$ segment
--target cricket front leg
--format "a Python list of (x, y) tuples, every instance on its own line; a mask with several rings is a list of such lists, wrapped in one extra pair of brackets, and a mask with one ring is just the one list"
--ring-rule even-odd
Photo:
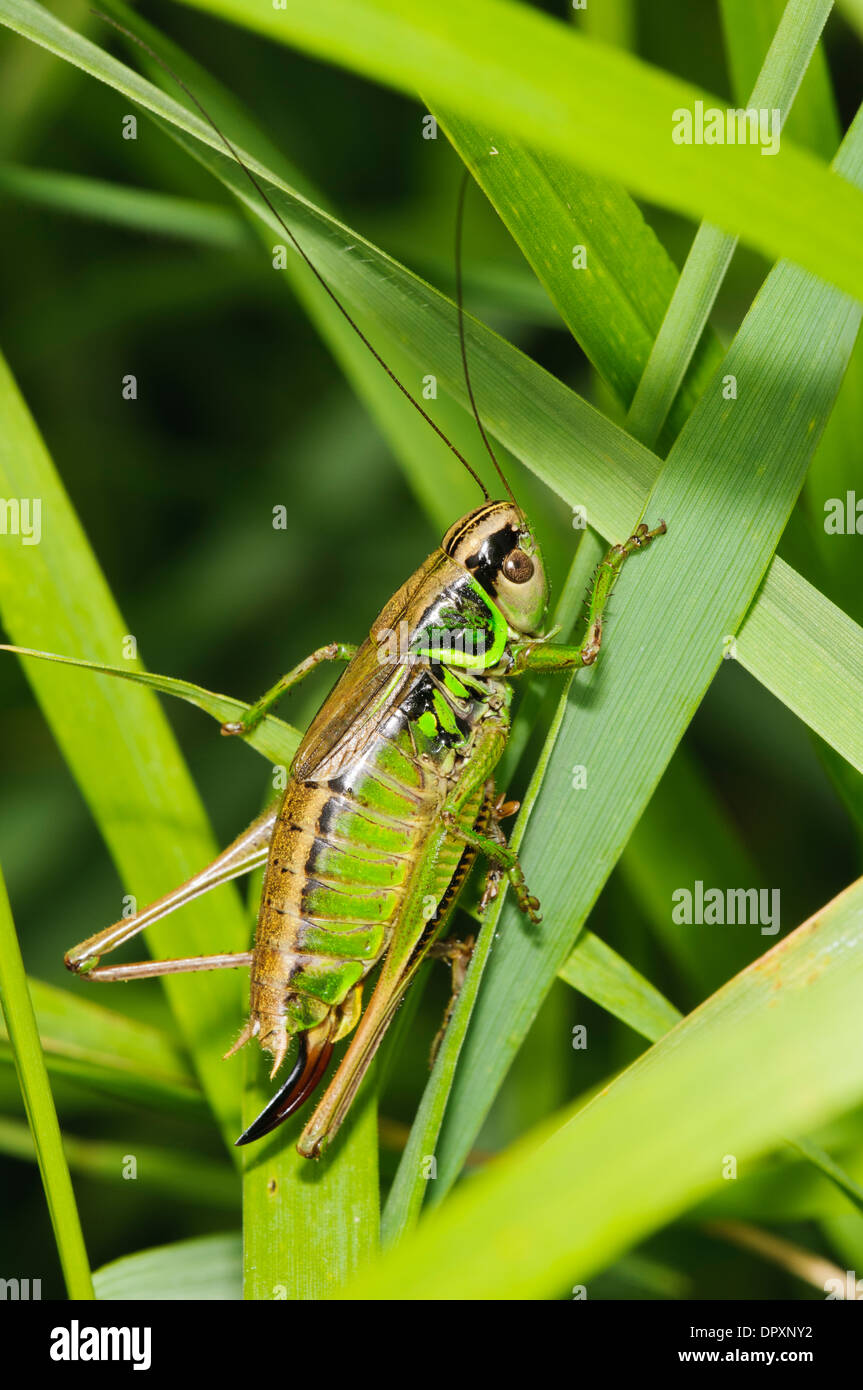
[(355, 644), (333, 642), (319, 648), (287, 673), (236, 721), (226, 722), (221, 727), (221, 734), (228, 736), (244, 736), (253, 731), (287, 691), (297, 684), (321, 664), (326, 661), (350, 661), (357, 649)]
[(666, 523), (661, 521), (652, 531), (642, 522), (627, 540), (610, 548), (594, 573), (587, 600), (587, 628), (583, 642), (578, 646), (553, 645), (540, 641), (518, 644), (513, 648), (514, 664), (508, 675), (562, 671), (592, 665), (596, 660), (601, 647), (605, 608), (624, 563), (631, 554), (646, 547), (656, 538), (667, 531)]
[[(244, 957), (229, 960), (227, 956), (199, 957), (193, 959), (210, 964), (150, 961), (124, 967), (99, 967), (99, 959), (132, 938), (150, 924), (174, 912), (180, 907), (221, 884), (251, 871), (266, 861), (279, 807), (278, 800), (263, 813), (213, 861), (197, 874), (135, 915), (120, 920), (71, 949), (64, 958), (68, 969), (91, 980), (106, 982), (185, 970), (218, 968), (249, 963)], [(170, 970), (154, 970), (153, 966), (171, 966)]]

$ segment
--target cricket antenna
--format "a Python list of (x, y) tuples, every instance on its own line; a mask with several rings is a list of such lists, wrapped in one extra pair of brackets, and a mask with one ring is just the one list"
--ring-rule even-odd
[(470, 172), (466, 166), (460, 185), (457, 208), (455, 243), (455, 256), (456, 290), (459, 338), (465, 383), (471, 407), (481, 438), (499, 476), (511, 500), (515, 505), (516, 499), (492, 447), (481, 419), (476, 402), (472, 385), (468, 363), (464, 322), (463, 288), (462, 277), (462, 251), (464, 214), (466, 195)]
[(404, 384), (373, 345), (306, 252), (275, 206), (257, 178), (243, 160), (234, 146), (189, 87), (161, 55), (154, 51), (152, 47), (123, 25), (97, 8), (92, 8), (90, 12), (126, 37), (149, 55), (152, 60), (165, 71), (186, 95), (215, 133), (230, 155), (243, 171), (260, 198), (276, 219), (296, 250), (353, 331), (405, 397), (459, 460), (480, 488), (485, 499), (489, 501), (489, 494), (477, 472)]

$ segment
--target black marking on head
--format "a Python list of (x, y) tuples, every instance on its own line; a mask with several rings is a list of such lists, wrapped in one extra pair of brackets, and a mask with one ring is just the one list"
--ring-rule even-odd
[(498, 575), (506, 556), (519, 544), (519, 532), (515, 527), (508, 525), (485, 538), (478, 551), (465, 560), (466, 567), (483, 589), (493, 596), (495, 592)]
[(495, 512), (501, 504), (496, 502), (490, 502), (485, 505), (476, 509), (453, 526), (444, 538), (443, 547), (447, 554), (454, 556), (464, 536), (487, 516)]

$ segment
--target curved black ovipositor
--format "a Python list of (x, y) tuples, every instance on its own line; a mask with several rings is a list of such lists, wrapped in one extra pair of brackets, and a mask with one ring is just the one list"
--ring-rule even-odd
[(307, 1032), (298, 1034), (298, 1052), (294, 1067), (283, 1085), (258, 1116), (235, 1142), (235, 1146), (240, 1146), (253, 1142), (274, 1130), (301, 1106), (318, 1086), (325, 1072), (331, 1056), (333, 1044), (327, 1039), (316, 1048), (309, 1049)]

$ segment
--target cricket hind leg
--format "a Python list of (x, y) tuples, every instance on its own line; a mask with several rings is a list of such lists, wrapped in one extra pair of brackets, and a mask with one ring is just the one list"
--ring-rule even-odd
[(111, 982), (188, 971), (238, 967), (250, 963), (250, 952), (233, 955), (223, 954), (172, 961), (150, 961), (115, 967), (99, 966), (100, 958), (130, 940), (149, 925), (219, 885), (251, 871), (266, 861), (278, 811), (278, 803), (274, 803), (263, 813), (214, 860), (197, 874), (135, 915), (120, 920), (71, 949), (65, 956), (66, 967), (73, 972), (96, 982)]
[(221, 734), (228, 736), (245, 736), (252, 732), (286, 692), (298, 683), (325, 661), (350, 661), (357, 649), (356, 644), (333, 642), (317, 649), (283, 676), (253, 705), (248, 708), (238, 720), (224, 723), (221, 727)]
[(429, 1068), (433, 1069), (439, 1049), (445, 1035), (462, 988), (473, 953), (475, 938), (472, 934), (464, 940), (448, 939), (433, 943), (428, 952), (429, 957), (450, 962), (452, 974), (451, 994), (444, 1013), (441, 1024), (431, 1046), (429, 1060)]
[[(471, 936), (462, 941), (452, 938), (435, 941), (429, 949), (429, 957), (450, 962), (452, 972), (451, 992), (440, 1027), (433, 1041), (430, 1052), (429, 1067), (433, 1067), (461, 991), (473, 953), (475, 938)], [(502, 847), (509, 853), (507, 842), (498, 822), (518, 812), (520, 802), (507, 800), (505, 794), (495, 795), (494, 783), (491, 779), (486, 786), (486, 794), (474, 827), (474, 834), (480, 837), (485, 833), (498, 847)], [(504, 875), (504, 867), (497, 862), (490, 860), (479, 908), (481, 915), (498, 893), (500, 882)], [(528, 901), (533, 911), (532, 920), (537, 920), (539, 901), (527, 893), (522, 873), (521, 881), (527, 899), (521, 909), (529, 914)], [(472, 864), (479, 847), (468, 843), (465, 848)]]
[[(488, 826), (489, 834), (500, 845), (506, 846), (507, 842), (498, 822), (518, 812), (520, 802), (506, 800), (505, 794), (500, 794), (491, 807)], [(500, 883), (504, 875), (504, 868), (498, 863), (490, 861), (487, 870), (483, 891), (479, 905), (479, 911), (482, 916), (492, 901), (498, 896)], [(534, 900), (538, 909), (538, 901)]]
[(86, 980), (103, 983), (128, 982), (136, 979), (228, 968), (239, 968), (252, 965), (253, 952), (243, 952), (160, 960), (150, 960), (115, 966), (100, 966), (91, 968), (83, 975)]

